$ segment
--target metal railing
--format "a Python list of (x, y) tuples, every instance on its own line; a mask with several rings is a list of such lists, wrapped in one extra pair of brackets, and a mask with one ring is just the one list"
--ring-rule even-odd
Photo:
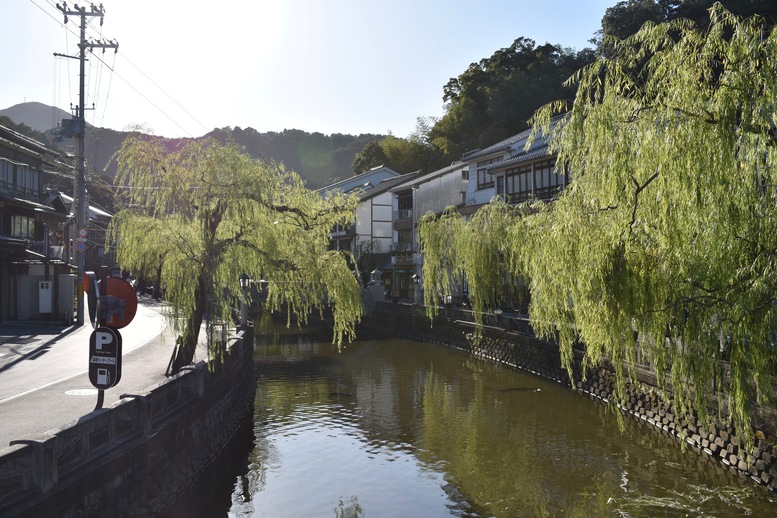
[(399, 210), (393, 211), (393, 220), (398, 221), (412, 219), (413, 217), (413, 209), (401, 209)]
[(416, 252), (416, 244), (412, 242), (392, 242), (390, 250), (392, 251), (411, 252)]
[(51, 259), (63, 260), (64, 254), (64, 246), (48, 246), (48, 255), (46, 252), (46, 241), (33, 241), (28, 244), (27, 249), (29, 251)]

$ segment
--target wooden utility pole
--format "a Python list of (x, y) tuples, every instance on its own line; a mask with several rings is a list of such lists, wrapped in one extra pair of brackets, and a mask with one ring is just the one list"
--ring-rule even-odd
[[(91, 3), (89, 10), (75, 3), (72, 9), (65, 3), (55, 5), (64, 14), (64, 22), (68, 23), (68, 16), (80, 16), (80, 30), (79, 53), (78, 57), (68, 56), (78, 59), (80, 63), (79, 86), (79, 102), (73, 118), (70, 122), (73, 135), (77, 141), (75, 200), (75, 217), (77, 229), (86, 229), (88, 224), (86, 195), (85, 168), (85, 148), (84, 143), (86, 126), (84, 113), (85, 107), (85, 72), (86, 50), (92, 51), (96, 48), (106, 49), (110, 48), (117, 51), (119, 44), (115, 41), (98, 41), (86, 39), (86, 32), (87, 18), (99, 17), (101, 27), (103, 23), (104, 9), (101, 3), (98, 7)], [(84, 324), (84, 315), (83, 298), (80, 287), (85, 271), (85, 255), (86, 251), (77, 249), (77, 267), (76, 290), (78, 294), (76, 298), (76, 320), (78, 327)]]

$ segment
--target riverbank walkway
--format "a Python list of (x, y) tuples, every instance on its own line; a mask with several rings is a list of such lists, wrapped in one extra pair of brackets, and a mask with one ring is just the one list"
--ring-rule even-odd
[[(79, 327), (33, 322), (1, 322), (0, 327), (0, 427), (0, 453), (14, 441), (29, 441), (51, 432), (74, 424), (94, 411), (99, 392), (91, 385), (88, 375), (88, 357), (89, 341), (93, 328), (88, 324)], [(166, 379), (165, 373), (176, 341), (163, 316), (164, 304), (143, 296), (139, 301), (136, 315), (131, 323), (119, 331), (123, 339), (122, 374), (118, 385), (104, 391), (103, 409), (120, 400), (122, 394), (140, 393)], [(194, 362), (207, 358), (206, 336), (203, 329)]]

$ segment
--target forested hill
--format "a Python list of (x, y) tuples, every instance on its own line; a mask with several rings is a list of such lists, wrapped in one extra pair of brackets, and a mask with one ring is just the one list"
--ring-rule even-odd
[(287, 129), (280, 132), (271, 132), (261, 133), (252, 128), (235, 127), (231, 129), (217, 129), (208, 134), (220, 140), (225, 140), (231, 137), (235, 142), (244, 147), (251, 156), (263, 158), (284, 164), (287, 168), (298, 172), (306, 181), (307, 187), (315, 189), (354, 175), (352, 167), (355, 156), (363, 150), (367, 143), (383, 139), (383, 135), (369, 134), (353, 135), (336, 133), (329, 135), (316, 132), (310, 133), (295, 129)]
[[(214, 129), (204, 137), (211, 136), (223, 141), (230, 139), (244, 147), (250, 155), (281, 163), (300, 174), (309, 188), (319, 188), (329, 183), (354, 175), (352, 164), (357, 153), (361, 152), (368, 142), (382, 139), (383, 135), (364, 134), (358, 135), (310, 133), (294, 129), (275, 132), (260, 133), (253, 128)], [(51, 123), (61, 117), (62, 111), (39, 103), (30, 102), (16, 105), (0, 111), (0, 116), (5, 115), (16, 124), (14, 129), (49, 144), (56, 141)], [(115, 175), (115, 163), (111, 163), (111, 158), (129, 133), (87, 125), (87, 133), (85, 141), (85, 152), (87, 166), (110, 182)], [(75, 148), (73, 139), (62, 139), (58, 146), (72, 154)], [(175, 148), (186, 139), (170, 139), (170, 148)], [(57, 117), (52, 118), (51, 113), (56, 113)]]

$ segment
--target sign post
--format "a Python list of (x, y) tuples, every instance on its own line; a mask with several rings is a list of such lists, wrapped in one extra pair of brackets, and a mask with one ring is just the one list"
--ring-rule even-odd
[(89, 380), (96, 389), (103, 390), (115, 386), (119, 381), (121, 377), (122, 353), (122, 342), (121, 335), (116, 331), (108, 327), (102, 326), (92, 332), (89, 345)]
[(122, 279), (104, 276), (99, 282), (95, 273), (87, 272), (83, 279), (83, 289), (87, 292), (90, 317), (95, 328), (90, 337), (89, 348), (89, 378), (92, 385), (98, 389), (98, 400), (95, 410), (102, 408), (104, 397), (104, 390), (115, 386), (121, 380), (122, 338), (118, 330), (129, 324), (134, 318), (137, 308), (137, 296), (131, 285)]

